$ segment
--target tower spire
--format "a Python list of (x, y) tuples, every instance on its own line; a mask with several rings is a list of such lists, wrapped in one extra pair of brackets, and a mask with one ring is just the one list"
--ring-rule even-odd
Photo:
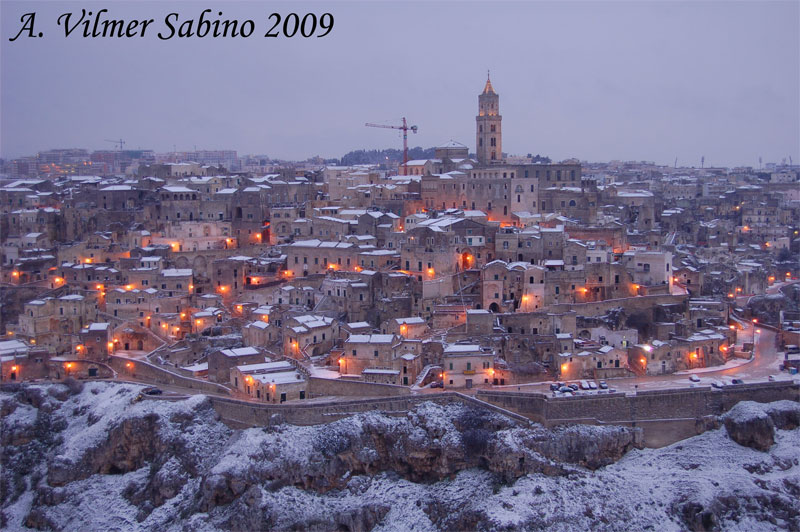
[(500, 162), (502, 158), (502, 137), (501, 124), (502, 118), (499, 113), (499, 96), (493, 88), (490, 77), (490, 72), (487, 68), (487, 79), (483, 91), (478, 97), (478, 115), (476, 119), (476, 153), (480, 164), (485, 165)]
[(490, 78), (490, 72), (487, 68), (487, 79), (483, 92), (483, 94), (495, 94), (495, 92), (491, 83)]

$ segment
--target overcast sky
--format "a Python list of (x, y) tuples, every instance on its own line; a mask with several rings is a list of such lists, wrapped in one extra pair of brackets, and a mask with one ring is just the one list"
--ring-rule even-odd
[[(539, 153), (559, 160), (570, 157), (593, 161), (621, 159), (699, 166), (703, 154), (707, 165), (754, 165), (789, 157), (800, 162), (800, 2), (513, 2), (509, 3), (459, 2), (240, 3), (60, 2), (1, 2), (2, 36), (0, 63), (0, 155), (9, 158), (52, 148), (114, 149), (105, 139), (124, 138), (128, 147), (157, 150), (228, 149), (286, 159), (304, 159), (311, 156), (338, 157), (351, 150), (403, 146), (397, 131), (367, 128), (364, 122), (398, 121), (403, 115), (420, 128), (409, 145), (434, 146), (453, 138), (474, 148), (477, 100), (489, 69), (500, 100), (504, 151), (513, 154)], [(247, 39), (158, 39), (151, 29), (164, 30), (163, 16), (176, 10), (183, 19), (196, 18), (205, 7), (223, 11), (225, 18), (254, 19), (257, 33)], [(66, 38), (55, 22), (60, 14), (107, 7), (112, 18), (156, 18), (145, 38), (115, 39)], [(272, 12), (332, 12), (336, 19), (333, 31), (325, 38), (265, 39), (267, 16)], [(8, 40), (19, 31), (21, 14), (36, 11), (36, 28), (44, 38)]]

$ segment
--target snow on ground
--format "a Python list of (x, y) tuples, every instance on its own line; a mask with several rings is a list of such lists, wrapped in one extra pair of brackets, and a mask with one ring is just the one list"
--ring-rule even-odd
[(337, 379), (340, 377), (340, 373), (338, 371), (332, 370), (326, 368), (313, 365), (306, 366), (310, 372), (312, 377), (316, 377), (330, 379)]
[[(677, 531), (689, 528), (681, 518), (682, 507), (694, 502), (706, 509), (721, 505), (719, 528), (736, 532), (787, 529), (780, 510), (797, 512), (796, 490), (800, 488), (800, 430), (776, 430), (776, 442), (767, 454), (735, 444), (721, 428), (661, 449), (632, 450), (616, 463), (594, 471), (576, 467), (565, 476), (528, 475), (508, 484), (499, 483), (498, 477), (484, 469), (462, 470), (453, 477), (430, 483), (411, 482), (390, 471), (349, 477), (340, 488), (323, 493), (294, 486), (257, 485), (257, 511), (269, 516), (270, 526), (276, 529), (327, 527), (334, 517), (351, 516), (355, 524), (371, 521), (363, 515), (374, 516), (374, 531), (383, 532), (458, 529), (642, 530)], [(214, 420), (205, 396), (199, 395), (183, 401), (131, 401), (142, 387), (97, 382), (86, 385), (84, 391), (66, 399), (58, 409), (68, 414), (63, 443), (55, 448), (62, 457), (74, 459), (107, 436), (107, 430), (125, 418), (154, 413), (172, 422), (159, 425), (164, 436), (183, 436), (188, 446), (179, 452), (196, 454), (206, 464), (168, 500), (145, 516), (124, 492), (131, 486), (143, 488), (148, 481), (150, 466), (123, 474), (94, 475), (53, 490), (63, 502), (46, 505), (47, 516), (65, 530), (149, 530), (214, 532), (232, 528), (220, 521), (220, 511), (236, 516), (246, 508), (249, 495), (205, 514), (197, 509), (186, 512), (201, 491), (202, 475), (227, 475), (247, 480), (260, 469), (280, 467), (304, 471), (325, 466), (326, 452), (335, 452), (338, 443), (362, 432), (370, 423), (389, 431), (411, 418), (420, 439), (425, 431), (434, 435), (433, 446), (461, 437), (453, 424), (452, 406), (423, 403), (406, 417), (395, 418), (372, 412), (315, 427), (282, 425), (269, 430), (255, 428), (233, 432)], [(7, 530), (20, 530), (35, 500), (30, 489), (4, 508)], [(21, 403), (2, 423), (33, 424), (37, 409)], [(523, 428), (510, 428), (499, 435), (509, 441)], [(179, 467), (173, 457), (161, 470)]]
[(747, 359), (734, 358), (730, 360), (724, 365), (704, 367), (705, 368), (698, 368), (690, 370), (683, 370), (673, 373), (676, 375), (686, 375), (698, 373), (705, 373), (721, 371), (734, 368), (740, 367), (750, 363), (755, 359), (751, 357)]

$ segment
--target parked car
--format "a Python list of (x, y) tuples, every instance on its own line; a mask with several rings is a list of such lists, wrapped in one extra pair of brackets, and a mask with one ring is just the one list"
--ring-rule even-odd
[(430, 388), (443, 388), (443, 382), (441, 381), (433, 381), (435, 382), (431, 383)]
[(609, 388), (608, 387), (607, 383), (604, 381), (600, 381), (599, 384), (600, 389), (601, 389), (605, 390)]
[(598, 388), (597, 383), (593, 382), (595, 381), (590, 381), (588, 382), (590, 390), (597, 390)]
[(590, 388), (588, 382), (585, 380), (581, 380), (579, 383), (581, 389), (584, 390), (589, 390)]
[(570, 393), (574, 390), (571, 387), (567, 386), (563, 386), (559, 388), (558, 391), (562, 393)]
[(711, 384), (712, 387), (717, 389), (721, 389), (723, 388), (723, 384), (718, 381), (712, 381)]
[(160, 395), (164, 392), (162, 390), (158, 388), (152, 387), (153, 388), (148, 388), (144, 390), (143, 391), (144, 394), (149, 395)]
[(566, 385), (574, 391), (578, 391), (579, 389), (579, 388), (578, 384), (574, 383), (569, 383), (571, 384)]
[(558, 383), (551, 383), (549, 387), (551, 391), (555, 391), (559, 390), (560, 387)]
[(693, 382), (696, 382), (694, 383), (700, 382), (700, 378), (697, 375), (693, 374), (688, 378)]
[(736, 378), (732, 379), (732, 384), (744, 384), (744, 381), (741, 379)]
[(776, 380), (774, 375), (769, 375), (768, 378), (769, 381), (774, 381)]

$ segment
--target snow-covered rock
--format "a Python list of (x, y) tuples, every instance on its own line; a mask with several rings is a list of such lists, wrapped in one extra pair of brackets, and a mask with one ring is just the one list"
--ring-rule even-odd
[(727, 413), (722, 418), (728, 435), (739, 444), (763, 451), (768, 450), (774, 442), (775, 429), (794, 429), (800, 425), (800, 404), (786, 400), (766, 404), (749, 401), (744, 401), (737, 404)]
[[(740, 446), (718, 429), (662, 449), (638, 449), (639, 431), (618, 427), (573, 426), (554, 430), (523, 426), (501, 415), (467, 406), (424, 403), (405, 415), (360, 414), (325, 425), (306, 427), (286, 425), (235, 431), (221, 423), (207, 398), (198, 395), (184, 401), (135, 401), (139, 386), (94, 382), (83, 387), (25, 386), (0, 395), (3, 453), (0, 480), (0, 527), (5, 530), (42, 529), (67, 530), (281, 530), (294, 529), (367, 531), (467, 529), (482, 530), (550, 529), (557, 530), (699, 530), (717, 528), (731, 530), (799, 529), (800, 525), (800, 468), (796, 451), (800, 439), (796, 403), (758, 405), (776, 428), (773, 444), (766, 453)], [(752, 419), (756, 407), (742, 407), (747, 412), (731, 415), (731, 419)]]

